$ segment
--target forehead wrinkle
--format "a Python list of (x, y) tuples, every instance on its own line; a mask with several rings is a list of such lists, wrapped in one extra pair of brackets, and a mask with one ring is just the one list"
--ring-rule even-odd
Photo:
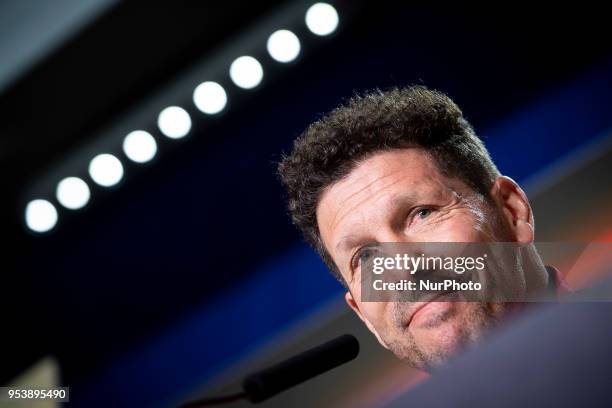
[[(410, 183), (421, 185), (418, 181), (427, 180), (439, 177), (439, 169), (431, 164), (431, 156), (423, 157), (424, 161), (420, 158), (415, 161), (410, 160), (411, 165), (406, 166), (407, 163), (405, 154), (415, 152), (420, 153), (419, 149), (406, 149), (406, 150), (384, 153), (384, 155), (390, 155), (390, 158), (384, 159), (384, 163), (379, 163), (372, 169), (366, 172), (363, 168), (363, 163), (347, 175), (347, 177), (328, 187), (319, 202), (319, 206), (317, 212), (322, 208), (326, 208), (330, 210), (331, 222), (326, 229), (332, 234), (327, 238), (332, 239), (337, 225), (346, 217), (353, 212), (354, 208), (358, 206), (368, 199), (371, 195), (378, 195), (380, 190), (392, 186), (409, 178), (414, 178), (417, 183)], [(369, 189), (374, 185), (390, 177), (396, 176), (400, 172), (407, 172), (407, 166), (410, 170), (408, 174), (405, 173), (392, 183), (385, 184), (375, 191), (370, 193), (347, 209), (345, 203), (351, 199)], [(356, 191), (352, 192), (344, 199), (340, 192), (350, 190), (353, 184), (341, 185), (351, 180), (351, 174), (362, 173), (356, 178), (357, 183), (380, 171), (381, 166), (383, 168), (382, 175), (370, 180)], [(391, 169), (385, 169), (386, 165), (391, 162), (395, 162)], [(319, 225), (319, 230), (321, 234), (321, 238), (325, 241), (323, 230)], [(332, 201), (321, 206), (326, 197)], [(330, 243), (330, 251), (336, 249), (331, 241)], [(333, 189), (340, 187), (340, 191), (335, 191), (330, 195)], [(398, 153), (403, 156), (398, 164)], [(418, 164), (416, 163), (423, 163), (422, 169)], [(337, 195), (341, 198), (333, 197)], [(365, 162), (371, 162), (367, 159)], [(379, 160), (382, 158), (377, 156)], [(316, 218), (320, 221), (320, 217)]]
[[(398, 182), (399, 180), (395, 182), (390, 184), (386, 184), (375, 191), (371, 192), (355, 203), (344, 211), (339, 211), (334, 214), (334, 218), (332, 220), (331, 227), (335, 229), (338, 224), (344, 217), (344, 215), (349, 214), (358, 206), (362, 204), (363, 202), (368, 200), (371, 196), (375, 195), (382, 189), (389, 185), (392, 185)], [(393, 176), (393, 174), (389, 174), (376, 178), (358, 190), (352, 193), (341, 201), (345, 202), (349, 202), (353, 198), (364, 192), (365, 190), (369, 190), (371, 186), (380, 182), (389, 177)], [(342, 213), (343, 215), (340, 220), (337, 221), (338, 216)]]
[[(460, 198), (461, 196), (452, 186), (445, 183), (437, 177), (431, 177), (431, 175), (426, 175), (423, 179), (430, 180), (434, 180), (434, 185), (440, 188), (428, 189), (434, 196), (439, 198), (450, 193), (454, 198)], [(419, 195), (413, 191), (409, 192), (403, 192), (398, 194), (394, 194), (390, 199), (388, 199), (386, 204), (381, 205), (381, 207), (386, 206), (393, 208), (403, 207), (406, 202), (414, 202)], [(359, 242), (359, 237), (351, 233), (342, 237), (335, 246), (335, 250), (345, 250), (355, 245), (356, 242)], [(353, 209), (368, 199), (369, 197), (365, 198), (343, 212), (338, 220), (339, 212), (335, 214), (333, 228), (334, 228), (345, 218), (350, 215)], [(398, 180), (381, 187), (379, 190), (396, 184), (405, 180), (408, 176), (404, 176)], [(383, 195), (379, 200), (384, 199)], [(368, 186), (373, 184), (369, 182)], [(415, 183), (420, 185), (423, 183)], [(351, 193), (351, 197), (355, 195)], [(379, 181), (379, 179), (373, 181)], [(363, 191), (364, 189), (359, 190)]]
[[(381, 207), (389, 207), (390, 212), (394, 212), (398, 209), (403, 207), (407, 203), (414, 202), (417, 195), (412, 192), (405, 193), (393, 194), (391, 198), (386, 201)], [(344, 236), (340, 239), (336, 248), (349, 248), (354, 245), (354, 242), (360, 241), (357, 235), (351, 233)], [(379, 200), (386, 198), (384, 197), (380, 197)], [(350, 212), (350, 208), (348, 211)], [(390, 184), (393, 185), (394, 183)]]
[[(339, 211), (334, 214), (331, 225), (332, 229), (335, 229), (340, 222), (353, 212), (353, 210), (373, 197), (376, 197), (378, 202), (384, 198), (384, 196), (377, 197), (380, 191), (404, 181), (409, 176), (404, 176), (390, 183), (387, 183), (379, 187), (362, 198), (351, 206), (347, 208), (343, 211)], [(364, 191), (370, 188), (374, 183), (378, 183), (385, 178), (392, 176), (392, 173), (369, 182), (365, 187), (352, 194), (343, 201), (347, 202)]]
[[(405, 171), (406, 169), (405, 164), (401, 164), (400, 168), (395, 168), (385, 174), (377, 177), (358, 190), (352, 193), (347, 197), (342, 200), (345, 202), (351, 199), (351, 198), (369, 188), (372, 184), (377, 183), (389, 177), (393, 176), (400, 171)], [(350, 180), (352, 174), (363, 172), (363, 166), (371, 160), (370, 159), (363, 162), (352, 171), (344, 178), (333, 184), (326, 189), (327, 194), (335, 187), (336, 187)], [(374, 169), (361, 176), (357, 179), (357, 183), (361, 179), (365, 178), (379, 169), (377, 168), (384, 167), (386, 160), (385, 163), (377, 164)], [(381, 154), (391, 154), (396, 155), (398, 152), (387, 152)], [(401, 179), (408, 177), (408, 175), (403, 175)], [(345, 186), (342, 189), (350, 188), (350, 184), (349, 186)], [(405, 150), (400, 153), (405, 154)], [(337, 223), (332, 222), (332, 226)], [(334, 221), (337, 215), (337, 213), (334, 217)], [(413, 148), (408, 151), (413, 151)], [(394, 183), (390, 185), (396, 184)]]

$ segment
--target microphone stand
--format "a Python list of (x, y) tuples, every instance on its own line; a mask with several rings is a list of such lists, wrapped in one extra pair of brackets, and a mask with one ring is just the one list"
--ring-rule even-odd
[(243, 381), (242, 385), (243, 391), (223, 396), (196, 400), (182, 404), (179, 408), (195, 408), (226, 404), (242, 399), (247, 399), (253, 403), (261, 402), (283, 391), (354, 359), (359, 354), (359, 342), (354, 336), (345, 334), (327, 342), (290, 358), (268, 368), (247, 376)]

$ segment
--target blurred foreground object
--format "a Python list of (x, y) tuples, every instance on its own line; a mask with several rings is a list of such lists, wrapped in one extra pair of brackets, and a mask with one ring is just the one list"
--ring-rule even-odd
[(491, 406), (499, 407), (538, 406), (543, 407), (612, 406), (612, 356), (610, 342), (612, 338), (612, 302), (580, 302), (580, 299), (599, 298), (612, 292), (612, 279), (608, 279), (589, 289), (574, 295), (573, 302), (547, 306), (523, 317), (498, 333), (486, 344), (474, 351), (464, 354), (448, 366), (433, 375), (431, 379), (388, 404), (387, 407), (458, 407)]

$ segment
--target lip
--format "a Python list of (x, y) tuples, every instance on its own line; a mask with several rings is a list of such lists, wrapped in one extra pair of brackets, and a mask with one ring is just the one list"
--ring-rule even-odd
[(419, 303), (412, 311), (407, 322), (406, 326), (409, 327), (415, 315), (422, 309), (431, 303), (442, 297), (455, 292), (456, 291), (446, 291), (435, 295), (426, 301), (418, 302)]

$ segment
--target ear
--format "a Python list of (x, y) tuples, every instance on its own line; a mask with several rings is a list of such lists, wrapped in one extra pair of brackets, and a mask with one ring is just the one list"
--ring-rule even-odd
[(523, 243), (532, 243), (535, 235), (533, 214), (527, 196), (517, 183), (507, 176), (498, 176), (495, 181), (491, 190), (491, 195), (501, 210), (506, 222), (514, 236), (516, 242)]
[(387, 349), (390, 349), (382, 339), (375, 328), (369, 321), (362, 313), (357, 303), (354, 299), (349, 290), (345, 294), (345, 300), (348, 305), (353, 310), (366, 326), (375, 336), (381, 345)]

